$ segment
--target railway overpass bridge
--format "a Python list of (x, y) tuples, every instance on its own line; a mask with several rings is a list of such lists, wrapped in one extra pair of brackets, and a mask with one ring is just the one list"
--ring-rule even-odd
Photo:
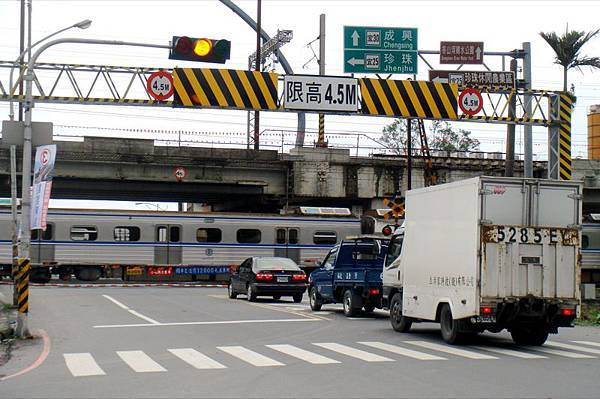
[[(382, 198), (406, 189), (407, 182), (406, 157), (378, 155), (355, 157), (345, 149), (297, 148), (288, 153), (267, 150), (158, 146), (151, 140), (86, 137), (83, 142), (59, 142), (52, 198), (71, 199), (183, 202), (212, 204), (215, 210), (274, 211), (286, 204), (298, 204), (371, 208), (380, 207)], [(479, 175), (503, 175), (504, 161), (499, 154), (459, 154), (434, 157), (433, 162), (443, 183)], [(9, 149), (0, 148), (0, 196), (10, 197)], [(416, 156), (413, 160), (412, 187), (423, 186), (423, 160)], [(546, 162), (534, 162), (534, 176), (541, 177), (546, 174)], [(185, 168), (187, 174), (181, 181), (177, 180), (174, 173), (177, 168)], [(517, 175), (522, 172), (522, 162), (516, 161)]]

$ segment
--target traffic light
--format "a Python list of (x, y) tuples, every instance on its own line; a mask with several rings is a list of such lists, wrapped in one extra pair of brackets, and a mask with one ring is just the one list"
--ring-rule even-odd
[(225, 63), (230, 57), (230, 51), (231, 45), (230, 41), (222, 39), (192, 38), (185, 36), (174, 36), (170, 48), (169, 59), (215, 63)]

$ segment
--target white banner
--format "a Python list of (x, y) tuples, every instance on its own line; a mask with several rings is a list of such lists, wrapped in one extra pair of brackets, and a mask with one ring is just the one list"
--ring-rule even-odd
[(350, 112), (354, 112), (358, 111), (358, 80), (354, 78), (346, 78), (303, 75), (286, 75), (284, 78), (284, 108), (292, 110), (337, 111)]
[(37, 147), (35, 159), (33, 185), (31, 203), (31, 218), (30, 216), (31, 229), (39, 229), (46, 230), (47, 213), (51, 191), (53, 174), (56, 156), (56, 144)]

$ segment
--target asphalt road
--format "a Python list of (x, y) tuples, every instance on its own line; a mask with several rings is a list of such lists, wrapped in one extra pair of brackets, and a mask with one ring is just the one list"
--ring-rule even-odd
[[(552, 343), (536, 350), (513, 345), (508, 334), (484, 334), (472, 345), (452, 348), (441, 341), (438, 324), (419, 324), (408, 334), (394, 333), (384, 312), (377, 312), (373, 317), (345, 318), (338, 306), (324, 306), (323, 312), (311, 313), (306, 302), (295, 304), (290, 300), (249, 303), (244, 299), (228, 300), (225, 288), (81, 288), (33, 287), (31, 297), (31, 329), (44, 329), (50, 338), (51, 347), (47, 359), (38, 367), (22, 375), (0, 381), (0, 398), (207, 397), (266, 398), (294, 397), (361, 398), (433, 397), (437, 398), (472, 397), (582, 397), (597, 398), (600, 394), (600, 328), (562, 329), (559, 335), (550, 337)], [(9, 363), (0, 369), (0, 375), (10, 376), (34, 362), (45, 347), (41, 339), (16, 345)]]

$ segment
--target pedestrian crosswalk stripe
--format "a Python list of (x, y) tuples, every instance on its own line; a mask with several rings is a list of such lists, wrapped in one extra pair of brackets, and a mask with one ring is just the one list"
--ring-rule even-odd
[(96, 362), (93, 357), (90, 353), (67, 353), (63, 354), (67, 367), (71, 373), (75, 377), (86, 376), (105, 375), (105, 373)]
[(403, 341), (406, 343), (413, 345), (442, 352), (472, 359), (480, 360), (487, 359), (499, 359), (496, 357), (487, 355), (479, 353), (457, 348), (425, 341)]
[(542, 352), (555, 355), (560, 356), (571, 358), (582, 359), (591, 359), (595, 358), (594, 356), (584, 355), (586, 354), (581, 354), (554, 349), (552, 349), (541, 347), (537, 347), (533, 348), (530, 348), (536, 351)]
[(547, 341), (545, 346), (557, 347), (558, 348), (571, 350), (589, 353), (594, 354), (600, 354), (600, 349), (596, 349), (583, 347), (581, 346), (564, 343), (557, 342), (553, 341)]
[(474, 348), (480, 350), (492, 352), (526, 359), (546, 359), (547, 357), (545, 356), (524, 352), (519, 351), (511, 349), (491, 347), (487, 346), (470, 346), (470, 348)]
[(227, 367), (205, 355), (191, 348), (179, 348), (177, 349), (168, 349), (168, 351), (179, 358), (197, 369), (222, 369)]
[(133, 351), (117, 351), (117, 355), (129, 366), (135, 371), (140, 373), (145, 372), (163, 372), (168, 371), (152, 359), (146, 354), (140, 350), (135, 350)]
[(283, 344), (281, 345), (265, 345), (268, 347), (286, 354), (308, 362), (314, 364), (331, 364), (340, 363), (339, 361), (305, 350), (292, 345)]
[(600, 347), (600, 343), (588, 341), (571, 341), (573, 342), (585, 345)]
[(398, 346), (384, 343), (380, 342), (358, 342), (361, 344), (369, 346), (378, 349), (413, 358), (421, 360), (447, 360), (446, 358), (429, 354), (422, 352), (416, 351)]
[(253, 351), (248, 349), (241, 346), (222, 346), (216, 348), (221, 350), (248, 363), (258, 367), (279, 366), (284, 366), (285, 364)]
[(314, 343), (312, 344), (336, 352), (368, 362), (376, 362), (395, 361), (392, 359), (354, 348), (345, 345), (334, 343)]

